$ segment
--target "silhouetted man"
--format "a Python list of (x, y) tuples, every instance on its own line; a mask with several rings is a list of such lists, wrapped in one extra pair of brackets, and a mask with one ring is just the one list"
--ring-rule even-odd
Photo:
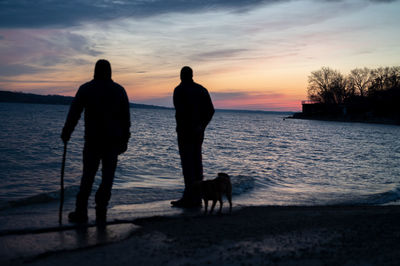
[(214, 108), (208, 90), (193, 81), (193, 72), (190, 67), (186, 66), (182, 68), (180, 75), (181, 82), (174, 90), (173, 100), (176, 112), (176, 128), (178, 139), (178, 143), (185, 185), (185, 189), (182, 198), (176, 201), (172, 201), (171, 204), (176, 207), (201, 207), (201, 200), (199, 191), (190, 189), (194, 183), (203, 179), (202, 152), (202, 145), (204, 137), (204, 132), (214, 113)]
[(96, 208), (96, 221), (101, 223), (106, 221), (107, 206), (110, 198), (114, 175), (116, 168), (118, 155), (126, 151), (130, 135), (130, 114), (128, 97), (123, 87), (116, 83), (111, 78), (111, 67), (109, 62), (105, 60), (98, 60), (95, 66), (94, 75), (94, 79), (82, 85), (77, 92), (70, 107), (69, 113), (63, 129), (61, 137), (66, 144), (80, 118), (82, 111), (85, 110), (85, 142), (83, 152), (83, 172), (80, 187), (76, 200), (76, 207), (74, 212), (69, 213), (69, 220), (72, 222), (86, 222), (88, 219), (87, 211), (88, 199), (91, 193), (93, 182), (100, 163), (102, 161), (102, 180), (95, 196)]

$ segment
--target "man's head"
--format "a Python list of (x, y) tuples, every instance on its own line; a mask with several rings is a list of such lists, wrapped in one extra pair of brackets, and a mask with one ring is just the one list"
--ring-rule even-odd
[(193, 70), (188, 66), (184, 66), (181, 70), (180, 77), (182, 82), (183, 81), (192, 81), (193, 77)]
[(111, 67), (110, 63), (106, 60), (105, 59), (101, 59), (96, 62), (94, 73), (94, 79), (108, 80), (111, 79)]

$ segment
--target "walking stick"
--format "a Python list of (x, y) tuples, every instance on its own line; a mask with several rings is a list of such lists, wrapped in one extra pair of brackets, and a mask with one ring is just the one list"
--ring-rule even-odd
[(61, 174), (61, 182), (60, 199), (59, 216), (59, 223), (61, 226), (62, 222), (62, 213), (64, 201), (64, 173), (66, 157), (67, 148), (67, 144), (68, 143), (64, 142), (64, 148), (62, 161)]

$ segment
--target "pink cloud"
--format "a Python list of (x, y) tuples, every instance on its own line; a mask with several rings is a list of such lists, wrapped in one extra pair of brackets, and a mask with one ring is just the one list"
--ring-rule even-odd
[(211, 93), (214, 104), (217, 108), (238, 109), (253, 109), (275, 111), (299, 111), (301, 108), (300, 103), (303, 97), (299, 95), (291, 95), (283, 93), (273, 91), (261, 92), (249, 92), (243, 91), (241, 92), (217, 92)]

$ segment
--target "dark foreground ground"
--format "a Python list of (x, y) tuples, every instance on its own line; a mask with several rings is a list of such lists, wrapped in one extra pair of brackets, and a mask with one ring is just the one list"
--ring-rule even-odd
[(246, 207), (235, 211), (230, 215), (221, 215), (204, 216), (199, 214), (144, 218), (133, 220), (133, 223), (139, 226), (127, 239), (119, 242), (70, 251), (51, 252), (34, 258), (10, 260), (5, 264), (54, 265), (174, 265), (400, 265), (400, 206), (352, 207), (336, 206), (334, 207)]

